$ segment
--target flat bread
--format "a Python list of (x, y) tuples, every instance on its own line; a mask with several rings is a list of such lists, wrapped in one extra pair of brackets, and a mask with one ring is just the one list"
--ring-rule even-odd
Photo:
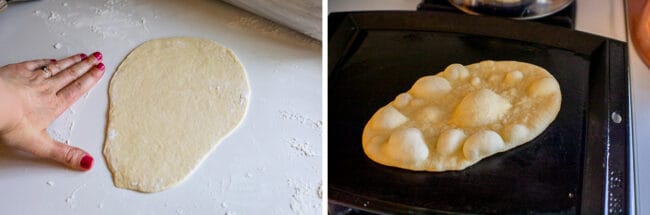
[(366, 155), (374, 161), (384, 165), (419, 171), (439, 171), (462, 170), (486, 157), (514, 148), (533, 139), (544, 131), (558, 114), (561, 104), (561, 92), (557, 80), (543, 68), (532, 64), (514, 61), (484, 61), (466, 66), (458, 64), (452, 64), (439, 74), (423, 77), (416, 81), (410, 90), (397, 96), (394, 101), (381, 108), (374, 114), (365, 127), (362, 139), (363, 148)]

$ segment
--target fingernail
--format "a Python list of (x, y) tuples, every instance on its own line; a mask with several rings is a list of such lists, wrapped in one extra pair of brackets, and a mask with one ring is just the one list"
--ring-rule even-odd
[(87, 55), (83, 53), (82, 53), (79, 55), (83, 61), (84, 60), (87, 58)]
[(86, 155), (81, 159), (80, 164), (80, 166), (85, 169), (87, 170), (91, 168), (93, 163), (93, 158), (91, 156), (87, 155)]
[(101, 53), (99, 52), (94, 52), (93, 55), (97, 60), (102, 60), (103, 57)]
[(52, 63), (56, 63), (58, 61), (55, 59), (50, 59), (51, 64)]
[(100, 63), (95, 66), (95, 67), (100, 70), (103, 71), (105, 69), (105, 65), (102, 63)]

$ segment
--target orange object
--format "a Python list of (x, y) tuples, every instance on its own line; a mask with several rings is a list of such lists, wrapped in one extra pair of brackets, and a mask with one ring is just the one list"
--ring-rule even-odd
[(646, 66), (650, 66), (650, 3), (646, 0), (629, 0), (627, 3), (627, 9), (629, 25), (629, 29), (631, 34), (631, 38), (634, 45), (636, 51), (646, 65)]

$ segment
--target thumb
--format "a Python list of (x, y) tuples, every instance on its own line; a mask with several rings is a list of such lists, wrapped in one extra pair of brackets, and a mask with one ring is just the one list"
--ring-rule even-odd
[(93, 159), (90, 154), (79, 148), (68, 145), (52, 139), (49, 135), (45, 134), (42, 141), (39, 142), (43, 143), (38, 147), (40, 149), (31, 151), (37, 156), (51, 159), (59, 162), (71, 168), (85, 171), (91, 169), (93, 163)]

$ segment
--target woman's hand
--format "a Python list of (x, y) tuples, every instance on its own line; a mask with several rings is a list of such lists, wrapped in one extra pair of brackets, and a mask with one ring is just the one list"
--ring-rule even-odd
[(97, 83), (104, 73), (104, 66), (101, 53), (96, 52), (89, 56), (78, 54), (58, 61), (51, 59), (34, 60), (0, 67), (0, 143), (5, 144), (38, 156), (52, 159), (78, 170), (87, 170), (92, 167), (93, 159), (88, 153), (78, 148), (53, 140), (46, 130), (51, 123), (81, 96)]

